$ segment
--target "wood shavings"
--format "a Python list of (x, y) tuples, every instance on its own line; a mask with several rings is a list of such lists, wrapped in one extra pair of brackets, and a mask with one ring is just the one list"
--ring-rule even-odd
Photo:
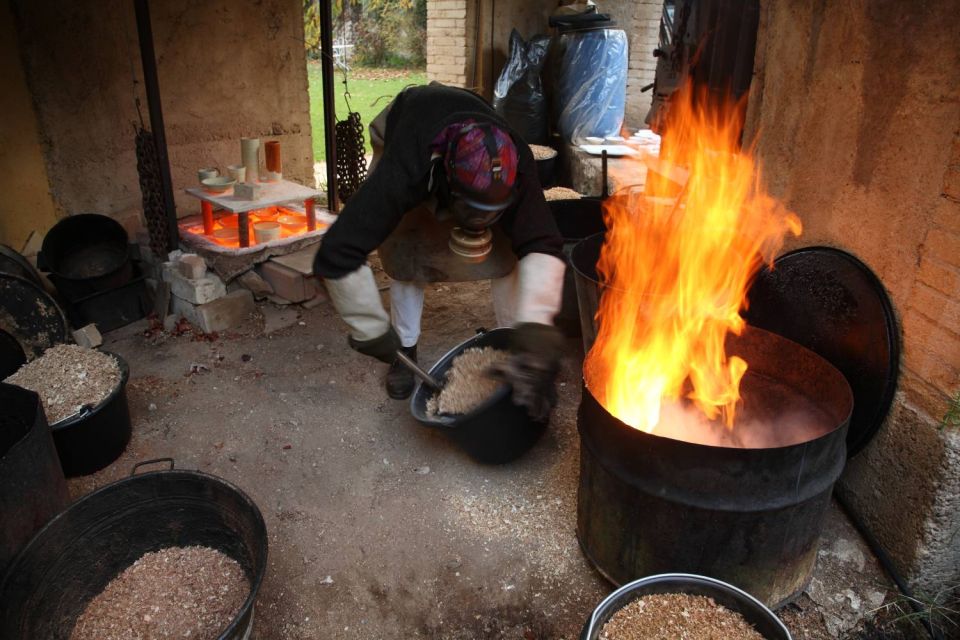
[(471, 411), (480, 405), (495, 392), (501, 383), (488, 377), (485, 372), (493, 365), (506, 360), (509, 355), (507, 351), (499, 350), (489, 347), (478, 348), (474, 347), (465, 350), (455, 358), (446, 373), (446, 380), (440, 393), (433, 396), (427, 401), (427, 414), (433, 416), (440, 414), (463, 414)]
[(584, 195), (573, 189), (565, 187), (554, 187), (544, 190), (545, 200), (550, 201), (561, 200), (582, 199)]
[(543, 145), (531, 144), (529, 146), (533, 155), (535, 160), (544, 160), (553, 158), (557, 155), (557, 151), (551, 147)]
[(110, 395), (120, 384), (121, 373), (116, 359), (109, 354), (76, 345), (58, 345), (45, 351), (41, 357), (25, 365), (4, 381), (36, 392), (40, 395), (48, 423), (53, 424), (80, 411), (85, 406), (98, 404)]
[(752, 627), (741, 615), (718, 604), (711, 598), (704, 596), (676, 593), (672, 594), (652, 594), (638, 598), (615, 613), (603, 627), (599, 636), (601, 640), (763, 640), (763, 636)]
[(119, 640), (177, 638), (189, 638), (193, 640), (215, 640), (239, 612), (250, 591), (249, 584), (239, 563), (217, 550), (199, 546), (172, 547), (145, 554), (108, 584), (106, 588), (89, 603), (76, 622), (69, 640)]

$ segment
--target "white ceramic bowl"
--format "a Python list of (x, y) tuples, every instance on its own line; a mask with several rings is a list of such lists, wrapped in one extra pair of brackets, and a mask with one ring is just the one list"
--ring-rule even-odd
[(278, 217), (277, 220), (282, 227), (287, 230), (296, 231), (301, 227), (306, 225), (306, 215), (301, 215), (283, 214)]
[(213, 237), (220, 241), (231, 242), (235, 242), (239, 241), (239, 232), (237, 228), (220, 228), (213, 231)]
[(204, 179), (201, 183), (205, 191), (209, 193), (216, 194), (223, 193), (232, 188), (236, 181), (230, 177), (216, 177)]
[(238, 228), (239, 220), (238, 214), (228, 214), (220, 217), (216, 221), (224, 228), (231, 228), (235, 229)]

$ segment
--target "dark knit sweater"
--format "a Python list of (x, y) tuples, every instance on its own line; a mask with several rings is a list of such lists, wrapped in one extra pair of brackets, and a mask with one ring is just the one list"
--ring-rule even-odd
[(520, 258), (530, 253), (545, 253), (562, 259), (562, 240), (546, 202), (538, 179), (535, 161), (527, 144), (506, 125), (485, 100), (466, 90), (434, 84), (408, 88), (397, 96), (387, 118), (383, 154), (375, 168), (346, 204), (324, 237), (314, 260), (314, 271), (320, 277), (338, 279), (360, 267), (370, 253), (378, 247), (397, 226), (404, 214), (429, 198), (428, 182), (431, 163), (431, 143), (446, 125), (470, 119), (494, 123), (512, 134), (519, 156), (517, 179), (519, 198), (506, 211), (498, 223), (510, 239), (514, 253)]

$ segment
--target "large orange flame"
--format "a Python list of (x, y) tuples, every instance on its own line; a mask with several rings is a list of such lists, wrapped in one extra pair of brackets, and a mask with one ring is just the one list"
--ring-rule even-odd
[(635, 188), (620, 189), (605, 205), (607, 232), (598, 267), (604, 291), (598, 313), (598, 335), (583, 368), (590, 392), (612, 414), (625, 423), (648, 432), (658, 426), (663, 403), (689, 398), (710, 420), (720, 418), (727, 427), (733, 427), (740, 381), (749, 365), (740, 358), (725, 354), (724, 342), (728, 331), (740, 335), (745, 323), (740, 314), (750, 282), (763, 262), (772, 262), (787, 232), (800, 235), (801, 221), (765, 192), (750, 150), (740, 149), (739, 141), (744, 103), (720, 102), (687, 86), (673, 97), (655, 173), (650, 171), (645, 192)]

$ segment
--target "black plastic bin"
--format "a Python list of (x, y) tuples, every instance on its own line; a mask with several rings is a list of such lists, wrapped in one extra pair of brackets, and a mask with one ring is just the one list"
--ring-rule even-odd
[(129, 366), (118, 354), (106, 352), (116, 359), (121, 372), (121, 378), (118, 385), (108, 397), (95, 406), (85, 408), (79, 413), (52, 424), (53, 435), (64, 473), (69, 477), (89, 474), (104, 468), (118, 458), (127, 446), (131, 435), (131, 423), (126, 392), (126, 387), (129, 377)]
[(585, 625), (580, 640), (597, 640), (604, 625), (616, 612), (634, 600), (644, 595), (676, 593), (707, 596), (728, 609), (743, 616), (765, 640), (791, 640), (791, 635), (779, 618), (756, 598), (734, 586), (716, 579), (698, 575), (675, 573), (645, 577), (625, 585), (613, 592), (598, 605)]
[(133, 266), (131, 261), (128, 235), (122, 225), (111, 218), (98, 214), (87, 213), (70, 216), (61, 220), (46, 234), (38, 258), (38, 267), (51, 273), (51, 278), (59, 293), (69, 300), (75, 300), (103, 291), (124, 285), (133, 278)]
[[(486, 401), (470, 413), (459, 415), (446, 415), (428, 416), (426, 406), (428, 400), (435, 392), (419, 382), (411, 398), (411, 414), (424, 425), (438, 429), (447, 435), (478, 462), (489, 464), (503, 464), (519, 458), (537, 442), (547, 427), (549, 420), (533, 421), (525, 409), (512, 402), (512, 389), (504, 384)], [(490, 347), (507, 350), (512, 329), (498, 328), (476, 335), (447, 352), (428, 372), (437, 380), (443, 380), (455, 357), (467, 349), (473, 347)]]
[(266, 568), (268, 547), (266, 527), (261, 513), (252, 500), (239, 489), (221, 478), (195, 471), (169, 470), (150, 472), (120, 480), (81, 498), (49, 523), (28, 543), (0, 581), (0, 636), (6, 640), (67, 639), (81, 611), (111, 580), (146, 553), (170, 547), (201, 545), (219, 550), (240, 563), (250, 584), (250, 592), (237, 616), (218, 638), (222, 640), (238, 640), (248, 637), (253, 623), (253, 605)]
[(586, 197), (579, 199), (570, 199), (547, 201), (564, 242), (563, 250), (567, 264), (564, 279), (561, 308), (555, 319), (555, 324), (568, 337), (580, 337), (582, 333), (574, 272), (571, 262), (571, 255), (577, 242), (589, 236), (605, 231), (603, 216), (603, 200), (598, 197)]
[(67, 487), (51, 434), (38, 394), (14, 385), (0, 383), (0, 573), (41, 526), (63, 509), (69, 501)]
[(570, 265), (574, 274), (574, 280), (576, 292), (584, 353), (588, 353), (596, 338), (598, 328), (596, 320), (603, 288), (600, 282), (597, 266), (605, 237), (605, 233), (601, 232), (587, 237), (575, 244), (570, 255)]
[(554, 153), (551, 157), (535, 160), (538, 175), (538, 179), (543, 189), (550, 188), (556, 186), (557, 180), (557, 162), (558, 154)]

